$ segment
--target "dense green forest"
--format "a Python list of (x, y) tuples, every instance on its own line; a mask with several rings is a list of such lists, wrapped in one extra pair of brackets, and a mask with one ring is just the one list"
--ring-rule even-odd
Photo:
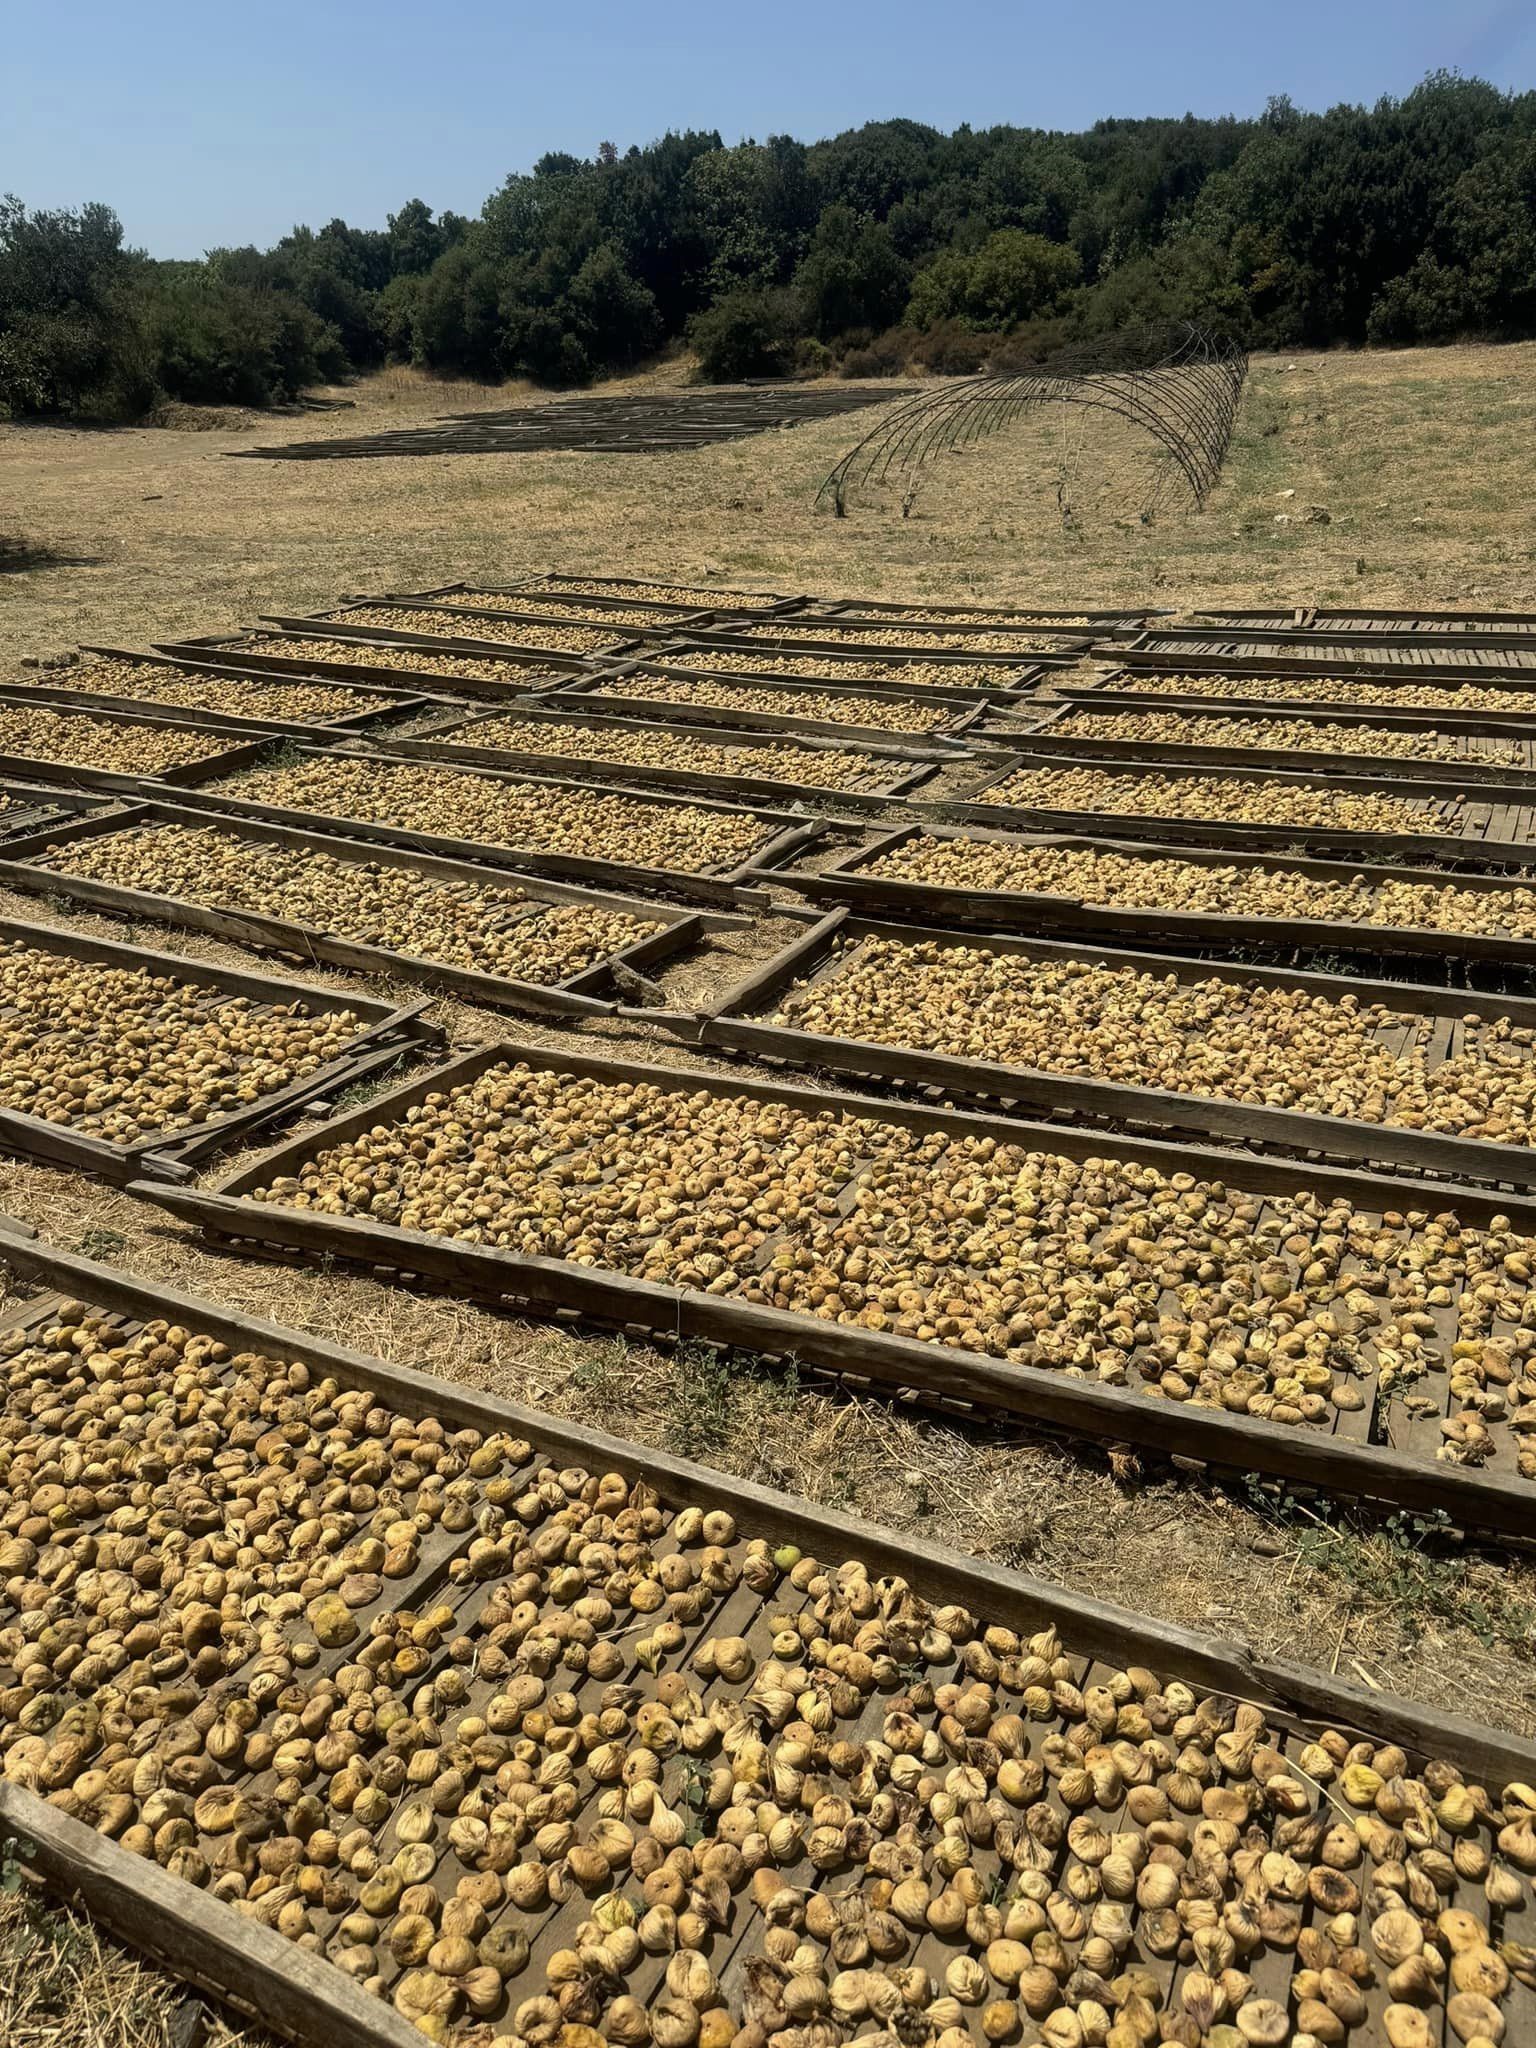
[(262, 405), (389, 360), (486, 380), (520, 373), (551, 384), (580, 384), (686, 338), (708, 377), (961, 371), (1035, 361), (1142, 321), (1196, 320), (1255, 346), (1321, 346), (1536, 334), (1536, 92), (1510, 95), (1479, 81), (1435, 74), (1406, 98), (1309, 114), (1276, 99), (1255, 119), (1108, 119), (1079, 134), (1009, 127), (943, 133), (911, 120), (876, 122), (809, 146), (784, 135), (725, 147), (717, 133), (674, 134), (622, 153), (606, 142), (592, 159), (554, 153), (504, 182), (473, 220), (409, 201), (380, 228), (298, 227), (269, 250), (216, 248), (201, 262), (164, 262), (125, 247), (120, 222), (107, 204), (50, 212), (0, 202), (0, 412), (129, 418), (163, 398)]

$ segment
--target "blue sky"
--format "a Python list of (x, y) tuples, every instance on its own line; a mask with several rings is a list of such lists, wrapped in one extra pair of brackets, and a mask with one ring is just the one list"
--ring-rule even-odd
[(6, 126), (0, 133), (0, 188), (47, 207), (101, 198), (117, 208), (132, 242), (163, 256), (193, 256), (214, 243), (270, 242), (297, 221), (378, 225), (409, 196), (472, 214), (502, 178), (552, 148), (590, 155), (604, 138), (624, 147), (680, 126), (718, 128), (727, 141), (785, 131), (810, 140), (869, 119), (904, 114), (946, 128), (1007, 122), (1074, 128), (1106, 115), (1253, 113), (1276, 91), (1309, 108), (1406, 92), (1432, 67), (1457, 68), (1521, 90), (1536, 84), (1536, 8), (1527, 0), (1298, 0), (1285, 7), (1218, 0), (1101, 0), (1068, 8), (967, 0), (890, 0), (855, 6), (787, 0), (745, 7), (718, 0), (582, 0), (580, 7), (496, 5), (490, 0), (346, 0), (346, 4), (164, 0), (13, 7), (5, 35)]

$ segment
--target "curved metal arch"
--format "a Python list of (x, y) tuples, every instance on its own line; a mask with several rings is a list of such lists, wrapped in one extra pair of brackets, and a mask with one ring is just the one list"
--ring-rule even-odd
[[(854, 484), (919, 470), (942, 453), (971, 444), (1013, 421), (1027, 408), (1048, 403), (1079, 404), (1105, 410), (1144, 429), (1163, 447), (1199, 508), (1216, 481), (1229, 444), (1248, 367), (1246, 353), (1193, 326), (1183, 326), (1158, 350), (1151, 345), (1147, 330), (1131, 330), (1105, 343), (1064, 353), (1049, 366), (1010, 375), (971, 377), (902, 402), (844, 455), (820, 485), (817, 503), (830, 495), (839, 517), (846, 511), (847, 492)], [(916, 484), (908, 481), (907, 503)]]

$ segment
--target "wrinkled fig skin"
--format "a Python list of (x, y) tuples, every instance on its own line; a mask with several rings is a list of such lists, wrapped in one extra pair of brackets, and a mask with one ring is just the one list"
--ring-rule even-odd
[(563, 593), (626, 600), (638, 603), (670, 605), (688, 611), (727, 609), (736, 613), (770, 609), (782, 600), (771, 594), (756, 594), (698, 586), (684, 586), (658, 582), (627, 582), (609, 578), (581, 578), (550, 575), (538, 578), (528, 589), (551, 595)]
[[(1335, 1732), (1287, 1740), (1253, 1704), (1204, 1695), (1142, 1667), (1087, 1669), (1053, 1628), (1026, 1635), (959, 1606), (931, 1607), (906, 1583), (745, 1530), (720, 1506), (665, 1507), (644, 1481), (540, 1462), (528, 1442), (409, 1420), (310, 1372), (160, 1322), (132, 1332), (73, 1302), (45, 1329), (0, 1335), (0, 1738), (5, 1776), (331, 1962), (438, 2042), (558, 2048), (834, 2048), (857, 2037), (890, 2048), (1042, 2041), (1058, 2048), (1351, 2041), (1374, 2048), (1367, 2001), (1391, 1977), (1390, 2042), (1438, 2043), (1442, 2004), (1460, 2040), (1497, 2039), (1529, 1985), (1536, 1790), (1466, 1784), (1455, 1769)], [(434, 1595), (402, 1605), (412, 1571), (456, 1545)]]
[(916, 688), (981, 689), (1002, 692), (1016, 689), (1025, 670), (1016, 664), (955, 661), (947, 662), (915, 660), (828, 658), (826, 654), (797, 652), (766, 645), (752, 652), (712, 647), (667, 651), (666, 662), (669, 667), (761, 676), (803, 678), (844, 683), (881, 682)]
[(422, 763), (333, 757), (254, 771), (221, 786), (232, 795), (326, 816), (354, 818), (466, 841), (541, 849), (575, 857), (696, 872), (735, 867), (766, 842), (776, 828), (748, 816), (622, 794), (510, 781)]
[(1223, 823), (1299, 826), (1339, 833), (1413, 833), (1455, 829), (1456, 807), (1404, 794), (1253, 780), (1225, 772), (1183, 777), (1082, 767), (1018, 770), (975, 796), (974, 801), (1039, 810), (1135, 815)]
[[(495, 681), (513, 689), (532, 690), (546, 687), (568, 675), (568, 670), (515, 663), (484, 654), (458, 656), (441, 649), (416, 649), (392, 643), (382, 648), (378, 643), (341, 640), (288, 638), (278, 635), (251, 635), (244, 644), (254, 653), (315, 662), (358, 664), (407, 670), (429, 676), (461, 680)], [(239, 660), (239, 645), (223, 651), (230, 660)], [(213, 658), (220, 658), (220, 650), (213, 650)]]
[(104, 767), (121, 774), (155, 775), (169, 768), (183, 767), (228, 750), (232, 742), (229, 733), (198, 732), (116, 720), (107, 715), (55, 707), (44, 703), (22, 705), (0, 704), (0, 752), (77, 766)]
[[(1436, 1409), (1454, 1396), (1442, 1457), (1536, 1474), (1536, 1300), (1529, 1285), (1536, 1244), (1501, 1221), (1482, 1232), (1421, 1211), (1374, 1220), (1340, 1199), (1263, 1197), (1125, 1160), (1073, 1161), (984, 1139), (920, 1134), (867, 1117), (498, 1066), (316, 1156), (251, 1199), (579, 1263), (1097, 1380), (1283, 1424), (1332, 1426), (1335, 1412), (1424, 1381)], [(1454, 1311), (1455, 1339), (1442, 1337), (1435, 1311)]]
[(4, 1107), (124, 1145), (153, 1133), (178, 1131), (233, 1112), (312, 1074), (339, 1056), (366, 1027), (351, 1010), (313, 1011), (298, 1002), (277, 1006), (219, 993), (200, 982), (84, 960), (0, 940), (0, 1102)]
[[(1015, 610), (993, 607), (980, 607), (970, 610), (952, 610), (903, 605), (877, 615), (881, 622), (943, 625), (981, 629), (990, 625), (1039, 628), (1051, 631), (1087, 629), (1093, 623), (1083, 614), (1034, 615), (1025, 609)], [(865, 609), (855, 600), (851, 607), (851, 616), (861, 615)]]
[(893, 848), (860, 870), (870, 876), (956, 890), (1060, 894), (1099, 908), (1214, 914), (1255, 921), (1304, 920), (1453, 932), (1536, 940), (1536, 888), (1512, 882), (1487, 890), (1462, 887), (1449, 877), (1439, 883), (1389, 879), (1330, 881), (1295, 871), (1223, 867), (1159, 856), (1143, 858), (1093, 849), (957, 838), (948, 841), (920, 835)]
[(846, 949), (835, 971), (790, 993), (772, 1022), (821, 1035), (885, 1043), (996, 1063), (1507, 1144), (1530, 1145), (1536, 1132), (1536, 1031), (1503, 1018), (1464, 1017), (1457, 1026), (1458, 1050), (1435, 1063), (1427, 1053), (1438, 1020), (1387, 1006), (1241, 980), (1240, 970), (1181, 985), (1169, 974), (1050, 958), (1039, 960), (967, 946), (868, 938)]
[(1241, 718), (1157, 710), (1108, 712), (1074, 711), (1051, 727), (1053, 736), (1101, 741), (1278, 750), (1296, 754), (1355, 755), (1454, 762), (1470, 758), (1516, 768), (1527, 763), (1526, 743), (1514, 737), (1479, 736), (1474, 745), (1452, 733), (1270, 717)]
[(1536, 692), (1467, 683), (1425, 683), (1386, 681), (1347, 677), (1335, 678), (1164, 673), (1138, 670), (1106, 682), (1106, 688), (1146, 694), (1160, 691), (1183, 696), (1256, 699), (1280, 703), (1309, 702), (1368, 705), (1414, 711), (1506, 711), (1515, 717), (1536, 711)]
[(748, 683), (730, 684), (703, 677), (695, 679), (643, 674), (603, 682), (599, 687), (582, 693), (582, 699), (599, 708), (610, 698), (676, 702), (746, 713), (764, 713), (917, 734), (930, 731), (955, 715), (948, 704), (873, 697), (850, 700), (826, 692), (755, 688)]
[(209, 710), (240, 717), (281, 719), (292, 722), (319, 721), (391, 708), (391, 699), (359, 689), (303, 681), (267, 682), (200, 673), (194, 670), (111, 658), (87, 658), (60, 670), (32, 671), (11, 680), (9, 687), (23, 687), (33, 683), (169, 706)]
[(38, 865), (136, 890), (302, 922), (330, 934), (414, 957), (543, 985), (556, 984), (664, 928), (655, 922), (591, 904), (538, 904), (513, 882), (499, 887), (440, 882), (413, 870), (338, 857), (315, 849), (253, 842), (209, 828), (151, 825), (65, 845)]
[(1007, 654), (1059, 651), (1063, 636), (1055, 632), (999, 631), (982, 627), (976, 630), (926, 634), (909, 624), (894, 621), (890, 626), (842, 625), (834, 621), (800, 620), (790, 617), (781, 621), (733, 628), (738, 637), (782, 641), (791, 645), (797, 641), (820, 641), (856, 648), (916, 648), (932, 652), (965, 652)]
[(757, 746), (726, 745), (668, 731), (664, 726), (642, 732), (496, 717), (434, 735), (447, 743), (627, 764), (642, 770), (659, 767), (679, 768), (720, 778), (745, 777), (792, 782), (835, 791), (874, 790), (898, 777), (905, 764), (846, 749), (818, 749), (765, 740)]
[(555, 622), (589, 623), (608, 626), (618, 633), (633, 626), (653, 628), (676, 625), (690, 617), (700, 607), (692, 606), (658, 609), (640, 608), (628, 609), (569, 601), (556, 594), (465, 587), (443, 600), (455, 605), (512, 611)]
[(357, 628), (377, 627), (388, 630), (453, 639), (488, 640), (579, 656), (590, 654), (611, 646), (625, 635), (621, 624), (602, 630), (573, 625), (541, 624), (427, 609), (379, 605), (318, 615), (317, 623), (338, 623)]

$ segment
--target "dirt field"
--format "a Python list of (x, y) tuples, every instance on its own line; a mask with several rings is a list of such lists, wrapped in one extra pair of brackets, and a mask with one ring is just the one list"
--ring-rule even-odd
[[(125, 643), (233, 628), (264, 610), (299, 612), (348, 592), (559, 568), (695, 578), (842, 594), (1095, 606), (1140, 598), (1167, 606), (1283, 599), (1536, 608), (1536, 535), (1525, 517), (1536, 373), (1533, 347), (1258, 361), (1223, 487), (1205, 514), (1141, 522), (1146, 456), (1116, 422), (1045, 419), (935, 469), (912, 515), (865, 497), (843, 523), (811, 509), (816, 483), (871, 415), (676, 456), (458, 457), (295, 464), (226, 461), (225, 452), (262, 440), (368, 430), (530, 395), (437, 386), (393, 372), (358, 389), (349, 413), (240, 420), (199, 431), (0, 428), (0, 530), (25, 540), (35, 566), (0, 574), (6, 662), (86, 641)], [(1354, 1679), (1536, 1732), (1536, 1569), (1416, 1524), (1212, 1485), (1102, 1449), (992, 1428), (953, 1428), (697, 1348), (679, 1353), (557, 1331), (362, 1280), (211, 1255), (176, 1225), (120, 1193), (27, 1163), (0, 1159), (0, 1205), (60, 1244), (437, 1373), (528, 1400), (1159, 1614), (1295, 1656)], [(560, 1033), (458, 1006), (438, 1007), (455, 1048), (505, 1036), (558, 1044)], [(716, 947), (688, 976), (688, 995), (726, 986), (783, 926)], [(643, 1032), (598, 1028), (599, 1048), (687, 1064), (688, 1054)], [(207, 959), (234, 953), (145, 926), (133, 935)], [(0, 894), (0, 915), (37, 915), (37, 904)], [(68, 920), (121, 938), (124, 926)]]
[[(8, 655), (45, 655), (82, 637), (121, 640), (223, 629), (265, 610), (307, 611), (341, 591), (418, 587), (456, 575), (499, 578), (551, 568), (667, 573), (829, 593), (1066, 605), (1148, 601), (1169, 607), (1266, 599), (1524, 608), (1536, 605), (1536, 531), (1515, 509), (1529, 503), (1532, 430), (1536, 423), (1536, 346), (1257, 359), (1223, 485), (1205, 512), (1140, 522), (1148, 443), (1109, 416), (1057, 411), (934, 467), (907, 521), (891, 499), (859, 498), (844, 522), (812, 509), (816, 483), (878, 415), (867, 413), (683, 454), (463, 456), (295, 464), (224, 460), (231, 449), (419, 423), (438, 413), (527, 401), (523, 386), (491, 392), (390, 371), (353, 390), (354, 411), (239, 420), (238, 431), (0, 429), (0, 533), (15, 532), (56, 565), (0, 577)], [(624, 388), (663, 388), (680, 374), (672, 367)], [(1064, 525), (1056, 494), (1062, 482), (1074, 516)]]

